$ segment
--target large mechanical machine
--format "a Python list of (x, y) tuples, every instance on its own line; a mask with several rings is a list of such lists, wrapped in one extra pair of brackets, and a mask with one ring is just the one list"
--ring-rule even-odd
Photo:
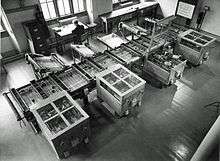
[(34, 107), (32, 111), (36, 119), (43, 134), (50, 144), (55, 152), (58, 158), (64, 158), (68, 157), (76, 146), (82, 142), (87, 143), (89, 142), (90, 130), (89, 121), (89, 117), (76, 101), (75, 102), (68, 93), (63, 91), (58, 93), (49, 99), (42, 101)]
[(93, 63), (88, 59), (84, 59), (83, 61), (75, 65), (82, 70), (93, 79), (95, 80), (96, 77), (95, 77), (97, 73), (101, 72), (102, 71), (104, 70)]
[(144, 57), (148, 55), (148, 48), (145, 46), (139, 43), (134, 40), (132, 40), (127, 43), (123, 45), (126, 46), (133, 50), (134, 51), (138, 53), (142, 56)]
[(165, 42), (161, 41), (163, 42), (158, 42), (154, 40), (153, 41), (149, 38), (145, 36), (142, 36), (136, 39), (133, 40), (140, 44), (148, 48), (148, 52), (150, 55), (150, 51), (154, 50), (158, 48), (159, 48), (164, 45)]
[(99, 98), (106, 103), (105, 107), (111, 112), (114, 114), (118, 114), (120, 116), (127, 114), (133, 109), (140, 106), (141, 104), (142, 97), (144, 93), (145, 84), (146, 82), (135, 74), (120, 64), (117, 64), (117, 65), (109, 67), (109, 68), (96, 75), (97, 79), (96, 78), (97, 86), (97, 97)]
[(144, 65), (144, 71), (160, 81), (164, 84), (166, 85), (170, 85), (174, 83), (175, 83), (176, 80), (181, 78), (186, 65), (186, 60), (184, 60), (180, 54), (176, 53), (174, 53), (170, 45), (167, 49), (160, 48), (151, 53), (151, 55), (149, 55)]
[(42, 132), (42, 133), (48, 141), (52, 147), (56, 154), (58, 158), (64, 158), (69, 156), (74, 147), (83, 142), (87, 143), (90, 135), (89, 117), (83, 110), (77, 102), (73, 100), (71, 96), (65, 91), (49, 76), (48, 76), (41, 79), (32, 81), (28, 84), (22, 87), (16, 89), (12, 88), (9, 93), (4, 93), (5, 98), (6, 98), (10, 105), (17, 118), (17, 121), (22, 121), (26, 126), (25, 119), (36, 134)]
[(134, 36), (149, 35), (150, 33), (150, 31), (143, 28), (135, 24), (128, 24), (130, 25), (123, 23), (125, 22), (120, 22), (118, 26), (118, 30), (122, 32), (120, 33), (124, 36), (122, 37), (126, 37), (126, 35), (128, 35), (132, 34), (132, 38), (134, 38)]
[(83, 96), (84, 90), (89, 88), (91, 82), (91, 78), (82, 70), (74, 65), (69, 68), (61, 71), (59, 71), (57, 72), (52, 75), (51, 75), (56, 82), (65, 90), (69, 92), (72, 96)]
[(108, 52), (113, 55), (118, 59), (123, 62), (123, 63), (126, 67), (131, 68), (132, 66), (132, 64), (140, 62), (142, 63), (141, 59), (142, 57), (142, 55), (135, 51), (130, 48), (124, 44), (121, 44), (120, 46), (114, 49), (106, 51), (107, 52)]
[(26, 54), (25, 56), (27, 63), (31, 65), (35, 74), (36, 78), (42, 78), (48, 75), (49, 73), (59, 71), (65, 68), (66, 67), (62, 60), (58, 58), (59, 57), (55, 54), (51, 54), (50, 56), (46, 56), (39, 54)]
[(107, 50), (102, 53), (98, 53), (91, 61), (98, 66), (103, 69), (103, 70), (108, 68), (117, 64), (123, 64), (123, 62), (112, 55), (111, 53), (107, 52)]
[(200, 65), (209, 58), (209, 49), (211, 44), (213, 44), (216, 39), (210, 36), (200, 33), (200, 32), (190, 29), (186, 31), (179, 34), (179, 41), (180, 51), (183, 55), (191, 64), (196, 65)]

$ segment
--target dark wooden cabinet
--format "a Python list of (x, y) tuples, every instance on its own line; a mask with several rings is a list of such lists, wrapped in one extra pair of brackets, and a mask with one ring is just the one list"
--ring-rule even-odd
[(47, 42), (47, 40), (49, 37), (50, 36), (49, 31), (47, 27), (46, 23), (43, 22), (38, 20), (33, 20), (25, 22), (24, 21), (23, 25), (25, 29), (27, 38), (28, 38), (28, 41), (31, 52), (32, 52), (45, 55), (49, 55), (50, 53), (50, 48)]

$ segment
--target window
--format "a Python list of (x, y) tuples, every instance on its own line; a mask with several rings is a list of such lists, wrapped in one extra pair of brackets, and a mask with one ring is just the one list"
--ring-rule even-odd
[(84, 0), (39, 0), (42, 11), (45, 19), (48, 20), (58, 17), (61, 17), (66, 15), (70, 15), (72, 13), (77, 13), (85, 11)]
[(84, 11), (85, 11), (84, 2), (83, 0), (72, 0), (73, 4), (73, 7), (74, 13), (78, 13)]
[(113, 4), (118, 3), (119, 3), (119, 0), (112, 0)]
[(57, 16), (55, 9), (54, 1), (52, 0), (40, 0), (40, 3), (44, 17), (46, 20), (56, 18)]
[(60, 17), (61, 16), (64, 16), (70, 14), (71, 12), (70, 7), (69, 0), (57, 0), (57, 4), (59, 12)]

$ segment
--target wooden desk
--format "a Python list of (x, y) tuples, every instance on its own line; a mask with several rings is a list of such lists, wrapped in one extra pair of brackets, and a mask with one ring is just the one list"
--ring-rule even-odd
[[(103, 22), (105, 26), (105, 30), (107, 34), (108, 32), (108, 22), (109, 20), (114, 18), (123, 16), (124, 15), (133, 13), (139, 11), (143, 10), (147, 8), (154, 7), (155, 5), (155, 7), (159, 5), (158, 2), (143, 2), (141, 3), (127, 7), (113, 11), (110, 13), (105, 14), (101, 16), (100, 17)], [(137, 18), (138, 20), (138, 17)]]
[[(70, 24), (59, 27), (56, 27), (50, 28), (54, 31), (57, 43), (58, 43), (57, 50), (58, 51), (63, 52), (65, 49), (65, 44), (68, 44), (73, 42), (74, 36), (73, 37), (72, 32), (76, 27), (76, 25), (72, 23)], [(83, 25), (85, 30), (89, 29), (87, 28), (89, 27), (81, 22), (77, 22), (80, 24), (78, 25)]]
[[(55, 27), (51, 29), (54, 30), (57, 35), (61, 37), (62, 37), (72, 34), (72, 32), (76, 27), (76, 25), (74, 24), (67, 24), (69, 25), (65, 25), (60, 27)], [(84, 24), (81, 22), (79, 22), (79, 25), (83, 25), (85, 30), (88, 29), (88, 26)]]

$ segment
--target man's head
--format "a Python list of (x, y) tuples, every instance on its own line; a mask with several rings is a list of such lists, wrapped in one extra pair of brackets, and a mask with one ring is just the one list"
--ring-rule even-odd
[(78, 20), (75, 20), (74, 23), (77, 27), (78, 24)]

